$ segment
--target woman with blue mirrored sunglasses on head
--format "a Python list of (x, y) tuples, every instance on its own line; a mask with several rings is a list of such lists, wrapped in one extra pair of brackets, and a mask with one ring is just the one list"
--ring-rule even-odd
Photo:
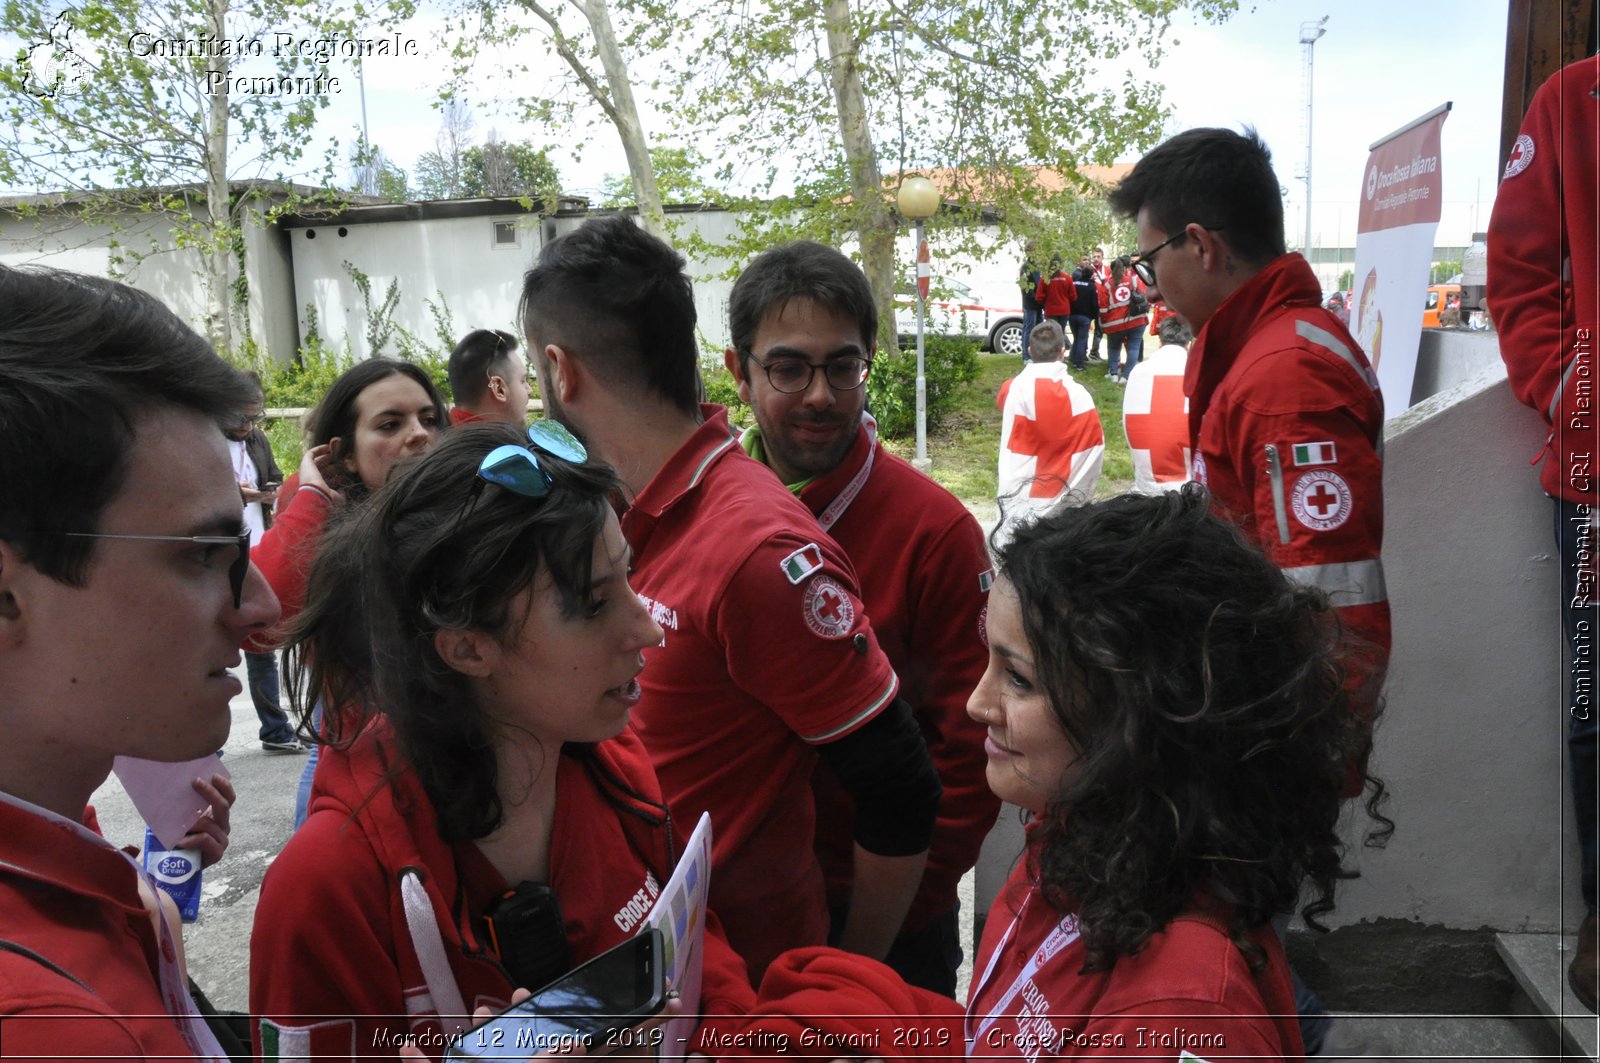
[[(460, 427), (424, 457), (402, 465), (365, 508), (329, 531), (311, 575), (310, 595), (290, 634), (312, 664), (311, 687), (335, 710), (308, 820), (273, 864), (263, 885), (252, 942), (251, 1006), (267, 1039), (337, 1056), (408, 1033), (456, 1033), (460, 1016), (478, 1006), (504, 1007), (516, 987), (536, 988), (637, 933), (675, 860), (670, 820), (648, 757), (628, 726), (647, 652), (659, 644), (663, 633), (628, 584), (630, 553), (611, 505), (620, 481), (553, 421), (525, 431), (499, 424)], [(753, 997), (744, 969), (712, 918), (707, 925), (702, 1012), (738, 1013)], [(329, 1036), (325, 1014), (351, 1015)]]

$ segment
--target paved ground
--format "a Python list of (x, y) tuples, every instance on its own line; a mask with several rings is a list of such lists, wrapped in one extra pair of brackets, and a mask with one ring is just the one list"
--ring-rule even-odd
[[(241, 1010), (247, 1009), (249, 943), (259, 887), (268, 865), (290, 836), (295, 789), (306, 758), (298, 755), (264, 754), (257, 737), (258, 722), (248, 695), (242, 694), (232, 701), (233, 726), (223, 758), (239, 795), (231, 817), (231, 846), (221, 862), (204, 872), (199, 920), (184, 929), (191, 973), (219, 1008)], [(144, 825), (114, 775), (92, 798), (106, 836), (120, 845), (142, 845)], [(963, 883), (962, 914), (964, 940), (971, 940), (973, 898), (971, 874)], [(970, 975), (971, 948), (960, 976), (959, 994), (963, 1000)], [(234, 672), (244, 682), (243, 667)]]

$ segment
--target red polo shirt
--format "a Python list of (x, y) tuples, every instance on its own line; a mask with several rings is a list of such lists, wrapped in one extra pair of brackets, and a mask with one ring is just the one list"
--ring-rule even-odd
[(7, 1057), (38, 1055), (62, 1058), (194, 1058), (198, 1055), (167, 1008), (159, 978), (159, 947), (150, 917), (138, 894), (139, 874), (126, 855), (86, 829), (14, 799), (0, 796), (0, 938), (39, 954), (66, 974), (62, 974), (25, 956), (0, 949), (0, 1046)]
[(721, 406), (702, 406), (705, 421), (634, 500), (621, 525), (634, 551), (634, 587), (666, 634), (662, 648), (647, 653), (642, 700), (633, 713), (677, 822), (691, 825), (703, 810), (712, 813), (714, 870), (709, 901), (756, 981), (768, 962), (784, 949), (826, 943), (828, 925), (822, 871), (813, 850), (814, 812), (809, 783), (817, 758), (810, 746), (835, 741), (864, 724), (894, 700), (899, 684), (868, 623), (850, 561), (771, 471), (742, 452)]

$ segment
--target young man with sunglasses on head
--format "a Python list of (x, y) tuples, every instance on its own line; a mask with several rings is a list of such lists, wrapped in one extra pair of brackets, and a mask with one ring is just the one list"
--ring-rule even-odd
[[(1346, 665), (1353, 709), (1369, 719), (1376, 714), (1390, 647), (1390, 617), (1382, 567), (1383, 493), (1379, 448), (1384, 415), (1377, 379), (1359, 345), (1335, 315), (1321, 305), (1321, 285), (1302, 255), (1286, 253), (1282, 204), (1269, 150), (1254, 132), (1201, 127), (1173, 137), (1148, 153), (1108, 197), (1114, 211), (1137, 221), (1140, 248), (1132, 267), (1148, 287), (1150, 300), (1163, 299), (1196, 333), (1185, 371), (1195, 480), (1207, 486), (1219, 506), (1293, 581), (1325, 590), (1349, 636)], [(1307, 1028), (1308, 1055), (1323, 1035)]]
[[(690, 830), (703, 810), (712, 814), (714, 867), (709, 900), (756, 981), (779, 951), (828, 941), (823, 871), (813, 852), (814, 812), (809, 783), (818, 758), (829, 764), (856, 802), (850, 915), (839, 944), (879, 959), (888, 952), (921, 879), (940, 794), (939, 780), (895, 674), (867, 619), (851, 563), (806, 508), (766, 469), (742, 452), (721, 407), (700, 405), (695, 305), (682, 256), (623, 217), (596, 220), (546, 246), (524, 281), (521, 311), (546, 409), (619, 473), (631, 498), (621, 526), (633, 549), (633, 585), (666, 635), (662, 647), (648, 653), (634, 718), (681, 830)], [(834, 426), (809, 426), (798, 434), (807, 446), (825, 449), (838, 433)]]
[[(966, 714), (965, 705), (987, 661), (980, 634), (991, 568), (980, 526), (962, 504), (946, 490), (883, 447), (867, 407), (867, 378), (876, 349), (878, 314), (863, 271), (835, 249), (801, 240), (763, 252), (742, 272), (728, 300), (732, 344), (723, 356), (757, 422), (740, 437), (744, 450), (772, 469), (851, 558), (875, 635), (901, 681), (901, 694), (914, 710), (943, 786), (938, 823), (923, 879), (887, 962), (910, 983), (953, 997), (961, 954), (957, 914), (957, 883), (975, 863), (1000, 806), (985, 782), (984, 730)], [(849, 907), (854, 802), (825, 762), (811, 780), (818, 811), (816, 850), (825, 870), (834, 935), (842, 933)]]
[[(176, 909), (162, 902), (132, 859), (95, 833), (87, 802), (120, 755), (178, 763), (215, 752), (227, 737), (241, 641), (277, 620), (278, 602), (249, 560), (240, 496), (223, 434), (255, 400), (251, 384), (154, 298), (115, 282), (64, 272), (0, 267), (0, 734), (0, 1031), (5, 1053), (18, 1056), (219, 1058), (222, 1051), (194, 1009), (185, 983)], [(196, 783), (216, 812), (210, 847), (219, 855), (230, 794)]]
[(531, 390), (528, 367), (515, 337), (504, 330), (477, 329), (465, 336), (451, 352), (448, 362), (448, 376), (454, 404), (450, 412), (451, 423), (457, 425), (478, 421), (498, 421), (522, 426), (526, 424)]

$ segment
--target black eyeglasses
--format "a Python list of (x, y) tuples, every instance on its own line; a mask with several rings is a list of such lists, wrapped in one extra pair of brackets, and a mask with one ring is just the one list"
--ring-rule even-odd
[[(1188, 222), (1184, 224), (1174, 235), (1149, 250), (1136, 252), (1129, 267), (1146, 286), (1157, 286), (1157, 281), (1153, 264), (1150, 260), (1158, 252), (1184, 239), (1187, 235)], [(1221, 227), (1203, 226), (1199, 226), (1209, 232), (1222, 232)]]
[(820, 365), (798, 358), (780, 357), (764, 363), (752, 355), (751, 360), (763, 369), (771, 385), (780, 393), (793, 394), (808, 390), (818, 369), (822, 370), (830, 387), (840, 391), (856, 390), (864, 383), (870, 370), (870, 360), (859, 357), (847, 357), (831, 359)]
[(185, 542), (210, 546), (235, 546), (239, 552), (227, 571), (235, 609), (241, 608), (243, 585), (248, 572), (251, 533), (246, 529), (236, 536), (188, 536), (66, 532), (65, 537), (135, 541), (172, 542)]

